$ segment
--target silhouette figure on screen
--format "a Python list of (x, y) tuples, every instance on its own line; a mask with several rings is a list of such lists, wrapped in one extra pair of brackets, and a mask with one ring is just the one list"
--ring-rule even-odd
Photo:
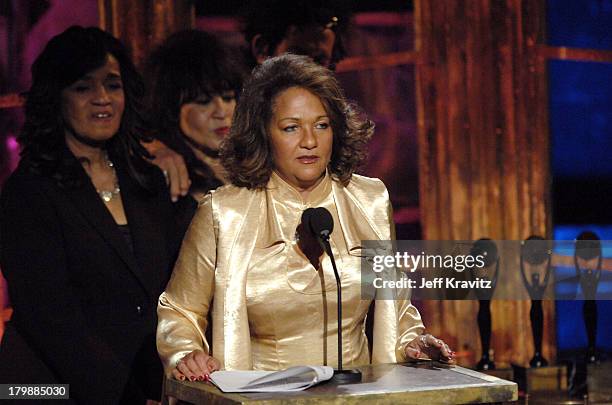
[[(493, 295), (497, 281), (499, 270), (499, 256), (497, 247), (494, 241), (487, 238), (482, 238), (474, 242), (470, 254), (473, 257), (484, 256), (484, 265), (481, 270), (488, 269), (495, 265), (495, 269), (491, 279), (483, 275), (479, 275), (479, 278), (484, 278), (491, 281), (491, 289), (476, 289), (475, 291), (479, 300), (478, 323), (480, 335), (482, 351), (482, 355), (481, 359), (476, 366), (477, 370), (495, 370), (495, 364), (490, 355), (490, 344), (492, 328), (492, 321), (490, 307), (490, 301)], [(468, 272), (473, 276), (473, 272)]]
[[(596, 351), (597, 316), (598, 312), (596, 298), (599, 281), (601, 276), (602, 256), (601, 242), (598, 236), (594, 232), (588, 231), (584, 231), (576, 237), (574, 259), (576, 275), (580, 281), (580, 285), (585, 299), (583, 306), (583, 314), (587, 335), (588, 342), (586, 358), (588, 363), (595, 363), (599, 360)], [(594, 268), (588, 265), (596, 261)]]
[[(550, 276), (552, 251), (547, 241), (538, 236), (533, 235), (522, 242), (521, 247), (520, 267), (522, 279), (532, 301), (530, 316), (535, 353), (530, 362), (530, 367), (544, 367), (548, 365), (548, 362), (542, 355), (543, 321), (542, 299), (546, 290)], [(544, 279), (540, 283), (541, 277), (540, 272), (533, 269), (537, 266), (541, 266), (546, 264)], [(526, 275), (525, 262), (529, 265), (533, 271), (529, 282)]]

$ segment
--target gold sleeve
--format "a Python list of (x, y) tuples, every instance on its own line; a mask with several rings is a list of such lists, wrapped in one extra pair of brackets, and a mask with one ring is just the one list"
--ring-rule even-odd
[(396, 346), (396, 362), (406, 362), (407, 358), (405, 353), (405, 349), (408, 343), (409, 343), (423, 333), (425, 329), (418, 311), (411, 303), (409, 299), (406, 299), (397, 301), (399, 314), (398, 319), (398, 330), (399, 334)]
[[(403, 289), (397, 298), (398, 324), (398, 336), (395, 348), (396, 362), (405, 362), (408, 360), (405, 353), (406, 345), (423, 333), (425, 329), (419, 311), (411, 304), (410, 297), (410, 289)], [(393, 209), (389, 200), (388, 207), (388, 215), (390, 226), (391, 241), (396, 239), (395, 226), (393, 219)]]
[(157, 348), (167, 374), (170, 374), (177, 361), (187, 354), (194, 350), (202, 350), (208, 354), (210, 344), (206, 341), (205, 334), (207, 326), (207, 316), (214, 293), (217, 232), (214, 225), (211, 197), (209, 194), (202, 202), (197, 210), (183, 241), (179, 256), (174, 268), (171, 278), (165, 290), (160, 296), (158, 306)]

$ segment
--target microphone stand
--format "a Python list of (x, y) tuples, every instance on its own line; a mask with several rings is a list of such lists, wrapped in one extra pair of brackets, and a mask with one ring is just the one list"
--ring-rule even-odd
[(361, 371), (354, 369), (345, 370), (342, 364), (343, 354), (342, 347), (342, 293), (340, 277), (337, 268), (329, 240), (333, 229), (333, 218), (328, 210), (319, 206), (318, 208), (309, 208), (304, 211), (302, 215), (302, 224), (306, 225), (310, 231), (330, 258), (336, 282), (337, 290), (337, 304), (338, 364), (338, 368), (334, 370), (334, 374), (331, 379), (332, 383), (339, 384), (343, 384), (361, 382), (362, 376)]
[(338, 324), (337, 328), (338, 338), (338, 369), (334, 370), (334, 374), (331, 380), (333, 383), (342, 384), (361, 382), (362, 374), (360, 370), (354, 369), (343, 369), (342, 360), (342, 298), (340, 277), (336, 265), (329, 241), (329, 234), (320, 234), (322, 235), (317, 235), (325, 251), (328, 255), (331, 261), (337, 287), (337, 314)]

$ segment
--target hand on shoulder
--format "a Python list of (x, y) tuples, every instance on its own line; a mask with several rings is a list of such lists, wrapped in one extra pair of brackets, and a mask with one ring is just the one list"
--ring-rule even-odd
[(169, 188), (172, 201), (176, 202), (179, 197), (187, 195), (191, 184), (186, 164), (182, 156), (159, 141), (144, 144), (145, 148), (155, 157), (151, 162), (162, 170)]

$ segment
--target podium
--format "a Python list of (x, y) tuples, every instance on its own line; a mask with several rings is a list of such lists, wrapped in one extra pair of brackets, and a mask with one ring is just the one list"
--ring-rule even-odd
[(249, 393), (231, 394), (222, 392), (210, 383), (181, 381), (170, 378), (165, 378), (162, 404), (168, 404), (168, 396), (194, 404), (233, 405), (237, 404), (262, 405), (297, 403), (304, 405), (333, 404), (442, 404), (495, 403), (516, 401), (518, 397), (518, 384), (457, 366), (445, 366), (438, 363), (427, 362), (420, 364), (391, 364), (359, 366), (363, 377), (361, 383), (342, 385), (336, 385), (326, 382), (301, 392)]
[(592, 364), (587, 365), (587, 376), (588, 396), (589, 402), (598, 403), (596, 404), (612, 403), (612, 362), (606, 362), (608, 363)]

